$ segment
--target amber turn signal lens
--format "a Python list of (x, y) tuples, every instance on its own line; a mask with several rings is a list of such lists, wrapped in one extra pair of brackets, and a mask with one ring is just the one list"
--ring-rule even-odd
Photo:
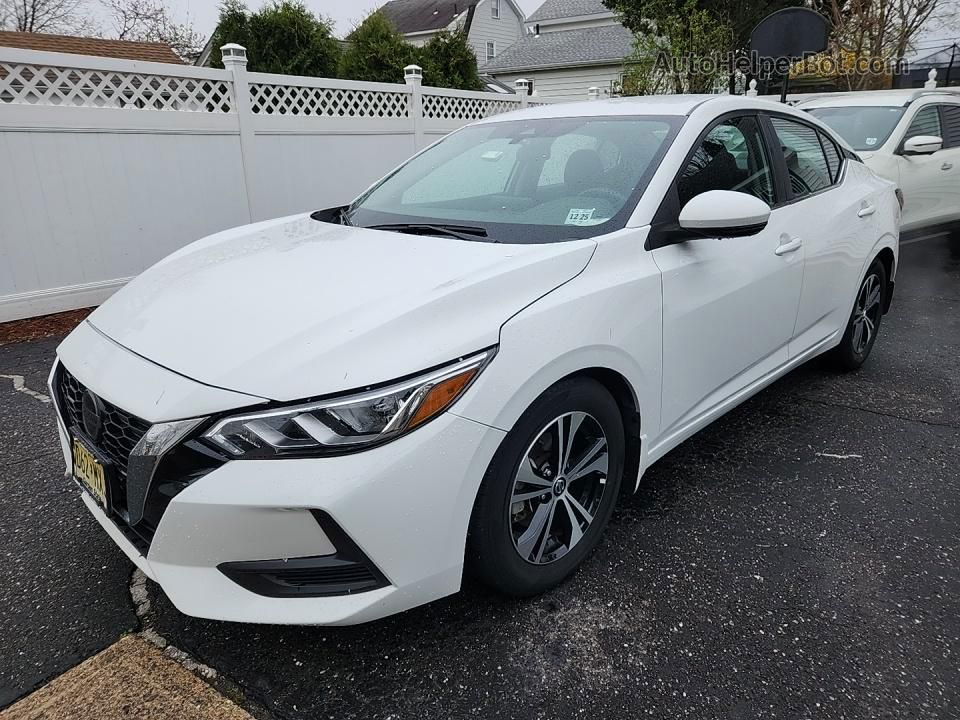
[(430, 389), (407, 426), (408, 429), (415, 427), (436, 415), (452, 404), (476, 375), (479, 368), (472, 368), (460, 374), (437, 383)]

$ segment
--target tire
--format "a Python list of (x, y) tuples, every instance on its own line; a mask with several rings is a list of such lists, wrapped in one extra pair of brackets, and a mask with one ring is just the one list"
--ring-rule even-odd
[[(625, 439), (623, 419), (616, 401), (601, 383), (589, 378), (572, 378), (550, 388), (528, 408), (502, 442), (485, 475), (472, 514), (467, 545), (467, 569), (482, 583), (511, 596), (537, 595), (559, 584), (583, 562), (600, 540), (619, 495), (625, 456)], [(568, 459), (563, 463), (557, 448), (560, 430), (571, 443), (562, 443)], [(565, 472), (558, 477), (555, 469), (562, 465)], [(604, 466), (603, 449), (607, 452)]]
[(840, 345), (836, 348), (834, 357), (841, 370), (850, 371), (859, 369), (867, 359), (876, 341), (883, 315), (883, 305), (887, 290), (888, 281), (884, 265), (877, 258), (870, 266), (858, 289), (853, 309)]

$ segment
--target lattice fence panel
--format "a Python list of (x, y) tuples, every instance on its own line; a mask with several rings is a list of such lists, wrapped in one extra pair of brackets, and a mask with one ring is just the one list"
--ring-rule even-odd
[(408, 118), (410, 113), (410, 97), (409, 93), (372, 90), (353, 90), (338, 88), (324, 88), (258, 83), (250, 83), (251, 111), (256, 114), (331, 117)]
[(215, 80), (15, 63), (0, 62), (0, 104), (27, 104), (32, 105), (222, 113), (234, 112), (229, 82)]
[(426, 94), (423, 98), (423, 112), (425, 118), (444, 120), (476, 120), (515, 110), (521, 106), (517, 100), (487, 99)]

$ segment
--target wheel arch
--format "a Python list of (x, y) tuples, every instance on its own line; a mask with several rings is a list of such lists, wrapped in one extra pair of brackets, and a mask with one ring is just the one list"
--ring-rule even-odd
[[(620, 410), (627, 441), (623, 489), (632, 493), (637, 487), (640, 470), (644, 465), (645, 444), (642, 437), (655, 429), (658, 416), (659, 384), (655, 387), (648, 382), (654, 374), (653, 369), (646, 371), (620, 348), (607, 345), (593, 345), (560, 355), (544, 364), (527, 365), (522, 374), (528, 380), (511, 390), (508, 397), (498, 396), (497, 391), (510, 386), (510, 380), (516, 377), (514, 371), (499, 375), (496, 359), (463, 399), (455, 413), (506, 432), (511, 431), (521, 416), (540, 396), (559, 383), (577, 377), (589, 378), (601, 384), (612, 395)], [(488, 386), (494, 388), (493, 392), (485, 391)]]
[(637, 397), (632, 386), (625, 376), (618, 371), (608, 367), (594, 366), (574, 371), (556, 382), (583, 377), (592, 379), (603, 385), (615, 400), (619, 408), (623, 422), (626, 441), (626, 453), (623, 480), (621, 484), (621, 495), (629, 495), (635, 493), (637, 481), (628, 482), (627, 478), (638, 478), (643, 449), (641, 436), (642, 418)]
[(887, 283), (887, 288), (883, 303), (883, 312), (885, 315), (889, 311), (892, 301), (896, 267), (896, 259), (893, 251), (891, 247), (885, 245), (876, 255), (875, 260), (879, 260), (884, 267), (886, 273)]

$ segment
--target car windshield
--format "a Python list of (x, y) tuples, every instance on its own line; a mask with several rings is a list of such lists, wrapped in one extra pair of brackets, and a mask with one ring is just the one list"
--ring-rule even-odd
[(451, 135), (402, 166), (361, 197), (346, 212), (346, 221), (357, 226), (425, 232), (448, 229), (440, 234), (467, 239), (514, 243), (539, 243), (597, 236), (623, 227), (683, 120), (676, 116), (625, 117), (555, 118), (496, 122), (467, 127)]
[(808, 112), (826, 124), (839, 134), (854, 150), (861, 151), (877, 150), (888, 138), (905, 112), (905, 107), (883, 106), (839, 106), (811, 108)]

